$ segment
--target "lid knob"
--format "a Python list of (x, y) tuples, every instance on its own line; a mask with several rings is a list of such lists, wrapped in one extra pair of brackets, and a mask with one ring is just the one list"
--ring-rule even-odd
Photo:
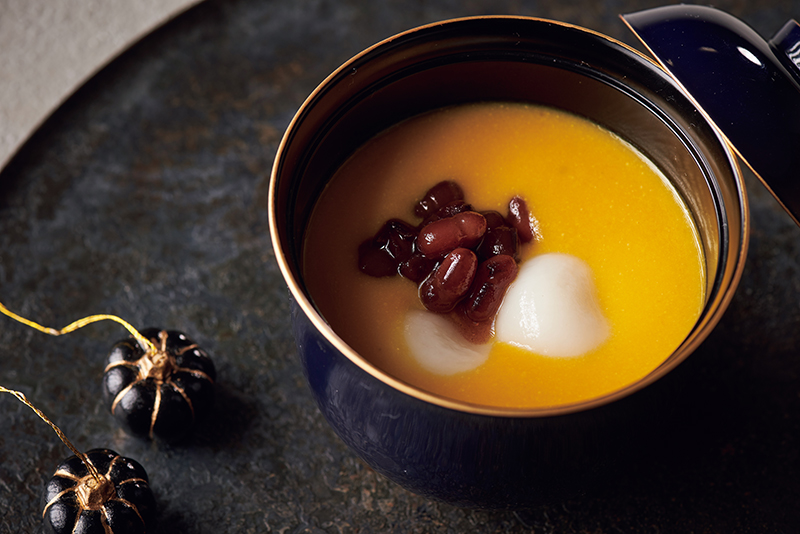
[(795, 76), (795, 80), (800, 84), (800, 24), (793, 20), (790, 20), (780, 29), (770, 41), (770, 45), (778, 52), (778, 58), (782, 57), (789, 61), (786, 65), (788, 71)]

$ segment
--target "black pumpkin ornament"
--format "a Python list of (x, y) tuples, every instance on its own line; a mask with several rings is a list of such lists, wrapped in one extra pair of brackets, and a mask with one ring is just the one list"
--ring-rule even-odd
[[(85, 461), (74, 455), (61, 463), (46, 486), (43, 496), (43, 521), (44, 531), (49, 534), (131, 534), (152, 532), (155, 526), (156, 512), (156, 503), (148, 482), (147, 474), (140, 464), (134, 460), (123, 457), (110, 449), (92, 449), (85, 454)], [(93, 467), (95, 473), (90, 472), (89, 465)]]
[(108, 449), (94, 449), (85, 454), (76, 449), (59, 428), (29, 401), (23, 393), (0, 386), (0, 392), (10, 393), (30, 408), (53, 429), (61, 440), (74, 454), (59, 465), (53, 476), (46, 485), (42, 498), (43, 507), (42, 518), (44, 532), (48, 534), (150, 534), (154, 532), (156, 521), (156, 503), (144, 468), (135, 460), (123, 457)]
[(151, 439), (156, 438), (167, 442), (174, 441), (186, 435), (196, 420), (208, 412), (213, 402), (215, 373), (214, 364), (207, 354), (183, 333), (153, 328), (142, 330), (141, 335), (149, 341), (149, 346), (132, 337), (119, 341), (112, 348), (108, 357), (103, 379), (103, 396), (108, 408), (123, 428), (132, 435)]
[(41, 325), (12, 312), (0, 302), (0, 312), (30, 327), (53, 336), (60, 336), (98, 321), (109, 320), (119, 323), (130, 332), (131, 337), (116, 343), (109, 354), (103, 378), (103, 396), (110, 411), (127, 433), (138, 437), (174, 441), (186, 435), (196, 421), (210, 410), (214, 395), (215, 367), (208, 355), (181, 332), (152, 328), (139, 332), (131, 325), (117, 316), (105, 314), (92, 315), (78, 320), (59, 330)]

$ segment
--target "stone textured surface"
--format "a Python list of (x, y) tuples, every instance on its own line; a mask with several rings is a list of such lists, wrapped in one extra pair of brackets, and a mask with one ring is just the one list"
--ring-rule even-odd
[[(686, 411), (672, 438), (645, 456), (651, 460), (623, 466), (604, 491), (518, 513), (463, 510), (414, 496), (374, 473), (343, 446), (324, 423), (305, 386), (289, 329), (287, 294), (274, 260), (266, 224), (266, 194), (269, 171), (279, 138), (301, 101), (326, 74), (363, 47), (408, 27), (454, 16), (488, 13), (526, 14), (569, 21), (633, 42), (616, 14), (657, 4), (630, 0), (562, 2), (249, 0), (207, 0), (146, 38), (79, 89), (39, 130), (0, 175), (0, 301), (46, 326), (60, 327), (79, 317), (102, 312), (118, 314), (139, 327), (162, 326), (184, 331), (212, 354), (218, 369), (217, 405), (186, 442), (165, 446), (133, 439), (118, 430), (102, 405), (100, 377), (106, 351), (127, 333), (114, 323), (100, 323), (63, 337), (50, 337), (3, 318), (0, 333), (0, 384), (23, 391), (81, 448), (108, 447), (138, 460), (148, 471), (159, 506), (159, 532), (400, 533), (800, 532), (800, 305), (800, 231), (751, 175), (752, 238), (748, 263), (740, 288), (719, 327), (694, 355), (663, 381), (681, 390)], [(9, 395), (0, 397), (0, 533), (40, 532), (40, 495), (45, 482), (68, 452), (50, 429)], [(725, 1), (717, 3), (768, 36), (800, 10), (799, 0)]]

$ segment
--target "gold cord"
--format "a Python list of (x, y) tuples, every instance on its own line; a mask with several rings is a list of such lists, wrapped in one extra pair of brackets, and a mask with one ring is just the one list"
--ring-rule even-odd
[(58, 336), (72, 332), (85, 326), (92, 323), (104, 320), (110, 320), (119, 323), (128, 330), (146, 352), (154, 352), (157, 350), (154, 344), (149, 340), (143, 336), (130, 324), (117, 316), (105, 314), (94, 315), (80, 319), (59, 330), (53, 328), (45, 327), (21, 316), (11, 311), (0, 302), (0, 312), (13, 319), (19, 322), (44, 333), (54, 336)]
[(81, 460), (95, 480), (100, 482), (101, 478), (96, 468), (91, 463), (86, 456), (77, 449), (57, 426), (53, 423), (37, 408), (30, 402), (22, 392), (8, 389), (0, 385), (0, 392), (8, 393), (13, 395), (32, 410), (53, 429), (60, 439), (73, 453), (77, 457)]

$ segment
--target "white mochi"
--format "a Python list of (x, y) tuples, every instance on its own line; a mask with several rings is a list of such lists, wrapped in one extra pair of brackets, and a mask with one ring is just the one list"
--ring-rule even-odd
[(606, 340), (610, 333), (610, 327), (599, 306), (591, 268), (582, 260), (569, 254), (550, 253), (532, 257), (522, 265), (514, 282), (510, 285), (496, 319), (496, 340), (516, 345), (542, 355), (554, 357), (573, 357), (582, 355), (596, 348)]
[(427, 370), (440, 375), (450, 375), (474, 369), (480, 366), (487, 360), (491, 347), (490, 343), (480, 345), (471, 343), (464, 338), (450, 319), (446, 316), (431, 312), (418, 310), (412, 310), (406, 316), (404, 330), (406, 342), (414, 358)]

